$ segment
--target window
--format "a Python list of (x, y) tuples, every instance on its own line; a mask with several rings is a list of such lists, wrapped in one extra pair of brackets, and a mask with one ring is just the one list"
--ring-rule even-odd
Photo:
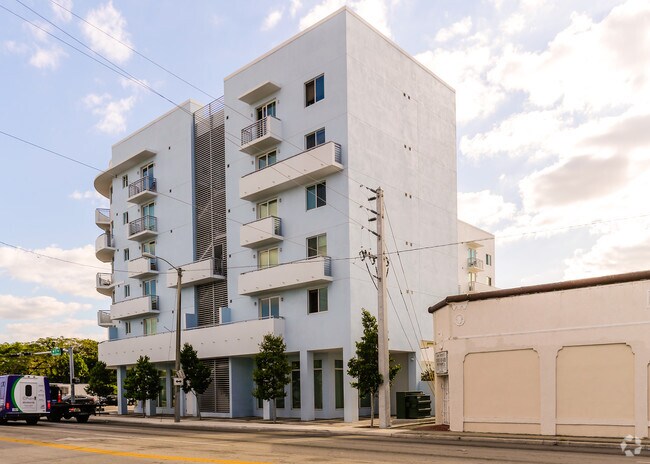
[(327, 287), (324, 288), (308, 290), (308, 312), (309, 314), (327, 311), (328, 309), (328, 304)]
[(492, 265), (492, 256), (490, 254), (486, 254), (485, 263), (487, 265)]
[(128, 224), (129, 220), (128, 212), (124, 212), (123, 215), (123, 224)]
[(325, 143), (325, 130), (326, 129), (322, 128), (305, 136), (305, 143), (306, 149), (310, 149)]
[(476, 253), (476, 249), (470, 248), (468, 250), (468, 259), (472, 260), (476, 260), (477, 255)]
[(273, 151), (257, 157), (256, 169), (259, 170), (271, 165), (275, 164), (277, 160), (277, 153), (274, 149)]
[(294, 361), (290, 363), (292, 368), (291, 377), (291, 389), (292, 409), (299, 409), (301, 406), (300, 381), (300, 361)]
[(323, 404), (322, 382), (323, 378), (322, 360), (314, 360), (314, 405), (315, 409), (323, 409)]
[(468, 282), (476, 282), (476, 280), (477, 274), (475, 273), (469, 272), (468, 275)]
[(258, 269), (266, 268), (278, 265), (279, 248), (272, 248), (265, 250), (259, 251), (258, 256)]
[(305, 105), (309, 106), (323, 99), (324, 99), (324, 74), (314, 79), (305, 83), (305, 91), (306, 101)]
[(142, 252), (145, 253), (149, 253), (155, 256), (156, 252), (156, 241), (152, 241), (150, 242), (143, 243), (142, 248)]
[(130, 285), (126, 284), (128, 285), (124, 285), (124, 297), (125, 299), (130, 297)]
[(343, 360), (335, 360), (335, 408), (339, 409), (344, 407), (344, 396), (343, 389), (344, 385), (343, 370)]
[(327, 238), (326, 234), (322, 234), (317, 236), (307, 238), (307, 258), (310, 258), (320, 256), (327, 256)]
[(271, 297), (269, 298), (264, 298), (259, 300), (259, 317), (263, 319), (272, 317), (277, 318), (279, 317), (279, 307), (280, 297)]
[(153, 216), (155, 216), (155, 205), (156, 204), (152, 203), (142, 207), (142, 217)]
[(155, 296), (156, 294), (156, 280), (146, 280), (148, 281), (143, 281), (143, 296), (148, 296), (150, 295)]
[(123, 251), (124, 262), (128, 262), (130, 258), (130, 252), (129, 248), (125, 248)]
[(257, 109), (257, 120), (260, 120), (268, 116), (276, 117), (276, 101), (274, 100), (263, 105)]
[(124, 188), (128, 187), (129, 183), (128, 179), (128, 175), (123, 175), (122, 178), (122, 188)]
[(283, 396), (284, 397), (276, 398), (276, 408), (279, 409), (284, 409), (285, 407), (285, 397)]
[(157, 324), (157, 319), (154, 317), (150, 318), (148, 318), (144, 319), (143, 323), (144, 329), (144, 335), (151, 335), (156, 334)]
[(159, 384), (158, 407), (167, 407), (166, 378), (166, 371), (160, 369), (159, 374)]
[(492, 286), (492, 277), (488, 276), (486, 276), (486, 283), (488, 286)]
[(310, 186), (306, 187), (306, 198), (307, 210), (314, 209), (326, 205), (326, 182), (324, 181), (317, 184)]
[(257, 204), (257, 219), (262, 219), (271, 216), (278, 216), (278, 203), (277, 199), (273, 199), (267, 201), (261, 202)]
[(31, 397), (32, 395), (32, 385), (28, 384), (25, 387), (25, 396), (27, 397)]
[(125, 321), (125, 333), (127, 334), (131, 334), (131, 322), (129, 321)]

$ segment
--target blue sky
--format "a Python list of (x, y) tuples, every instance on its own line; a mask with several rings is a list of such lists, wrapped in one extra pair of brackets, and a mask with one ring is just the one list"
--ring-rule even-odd
[[(94, 240), (100, 232), (94, 224), (94, 208), (108, 204), (93, 191), (95, 171), (14, 139), (19, 138), (100, 169), (107, 167), (111, 145), (171, 108), (172, 104), (47, 34), (52, 34), (101, 61), (95, 50), (176, 104), (190, 98), (207, 103), (222, 94), (225, 76), (346, 3), (457, 89), (459, 217), (497, 234), (497, 286), (506, 287), (647, 269), (650, 209), (646, 202), (650, 173), (650, 59), (650, 4), (645, 1), (550, 1), (318, 0), (217, 2), (25, 0), (0, 1), (0, 150), (1, 156), (0, 217), (0, 257), (0, 342), (59, 335), (104, 338), (105, 330), (96, 326), (96, 311), (109, 307), (109, 300), (95, 292), (94, 275), (106, 267), (94, 258)], [(60, 259), (54, 260), (17, 250), (12, 245)], [(157, 64), (175, 73), (191, 85), (162, 70)], [(99, 32), (107, 31), (127, 47)]]

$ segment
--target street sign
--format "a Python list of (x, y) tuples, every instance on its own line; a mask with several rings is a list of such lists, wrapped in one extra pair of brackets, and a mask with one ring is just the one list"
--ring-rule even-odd
[(59, 356), (63, 353), (62, 352), (61, 348), (57, 347), (54, 347), (50, 352), (52, 356)]
[(173, 380), (174, 387), (175, 386), (182, 386), (183, 384), (183, 379), (178, 377), (174, 377)]

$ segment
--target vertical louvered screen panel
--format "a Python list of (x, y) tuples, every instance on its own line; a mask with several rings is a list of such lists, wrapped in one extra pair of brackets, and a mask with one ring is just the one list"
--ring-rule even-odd
[(208, 389), (201, 395), (200, 402), (201, 412), (230, 413), (230, 389), (229, 366), (229, 362), (228, 358), (216, 358), (202, 361), (211, 369), (212, 381)]
[[(194, 113), (195, 163), (194, 181), (195, 186), (196, 254), (195, 259), (200, 260), (215, 256), (215, 247), (221, 246), (222, 261), (219, 267), (225, 277), (227, 270), (226, 230), (225, 165), (225, 139), (223, 96)], [(218, 308), (228, 306), (227, 283), (223, 280), (196, 287), (198, 326), (212, 325), (219, 322)]]

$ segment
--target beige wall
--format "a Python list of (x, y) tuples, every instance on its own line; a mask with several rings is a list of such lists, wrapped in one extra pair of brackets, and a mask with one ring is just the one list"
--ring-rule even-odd
[(540, 402), (539, 359), (535, 350), (514, 350), (497, 352), (471, 353), (466, 356), (464, 364), (464, 374), (465, 384), (464, 393), (465, 431), (489, 431), (496, 428), (502, 431), (509, 429), (513, 431), (522, 426), (527, 429), (527, 433), (540, 433)]
[[(627, 283), (450, 304), (434, 313), (435, 351), (448, 351), (448, 399), (445, 403), (439, 386), (443, 382), (436, 382), (436, 409), (438, 418), (447, 417), (452, 431), (480, 431), (622, 437), (627, 433), (646, 438), (650, 427), (650, 393), (648, 387), (650, 375), (650, 281)], [(442, 413), (443, 403), (448, 407), (447, 415)]]

